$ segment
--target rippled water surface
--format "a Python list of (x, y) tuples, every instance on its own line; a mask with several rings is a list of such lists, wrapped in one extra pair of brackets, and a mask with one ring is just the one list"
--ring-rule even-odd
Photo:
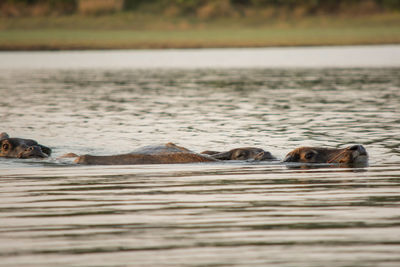
[[(53, 157), (46, 160), (26, 160), (0, 159), (0, 266), (337, 266), (400, 266), (400, 68), (246, 68), (167, 69), (163, 68), (134, 69), (130, 68), (4, 69), (0, 72), (0, 130), (15, 136), (32, 138), (53, 148)], [(223, 150), (243, 146), (263, 147), (281, 160), (290, 150), (302, 145), (341, 147), (351, 144), (364, 144), (370, 155), (370, 166), (363, 168), (328, 166), (317, 168), (292, 168), (279, 162), (246, 162), (121, 166), (77, 166), (67, 159), (59, 160), (58, 156), (68, 152), (103, 155), (129, 152), (141, 146), (172, 142), (197, 151), (208, 149)]]

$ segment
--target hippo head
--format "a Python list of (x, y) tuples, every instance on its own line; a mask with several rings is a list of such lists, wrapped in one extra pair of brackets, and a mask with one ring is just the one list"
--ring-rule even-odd
[(17, 158), (45, 158), (49, 157), (51, 153), (51, 149), (45, 146), (39, 144), (35, 141), (30, 139), (14, 138), (10, 138), (7, 134), (3, 133), (0, 136), (0, 157)]
[(250, 147), (245, 147), (241, 148), (238, 148), (225, 152), (210, 155), (214, 158), (221, 160), (247, 160), (252, 159), (260, 161), (267, 160), (271, 160), (275, 159), (271, 154), (271, 153), (260, 148)]
[(354, 145), (346, 148), (340, 149), (331, 148), (311, 147), (301, 147), (294, 150), (287, 154), (283, 162), (290, 162), (313, 163), (329, 163), (352, 164), (368, 164), (368, 155), (365, 148), (361, 145)]

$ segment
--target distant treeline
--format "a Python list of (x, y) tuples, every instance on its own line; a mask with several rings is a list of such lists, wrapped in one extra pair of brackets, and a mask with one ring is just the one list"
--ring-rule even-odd
[(124, 11), (135, 11), (157, 13), (164, 15), (177, 16), (194, 16), (202, 18), (207, 18), (223, 16), (245, 16), (249, 14), (248, 10), (267, 10), (271, 14), (282, 12), (292, 12), (299, 15), (346, 14), (366, 14), (386, 12), (395, 12), (400, 11), (400, 0), (0, 0), (0, 14), (3, 16), (23, 16), (30, 15), (34, 16), (68, 14), (78, 13), (85, 14), (100, 14)]

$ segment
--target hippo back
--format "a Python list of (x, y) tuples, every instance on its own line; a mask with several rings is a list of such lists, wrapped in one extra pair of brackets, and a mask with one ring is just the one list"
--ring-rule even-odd
[(155, 155), (160, 155), (176, 153), (183, 153), (181, 152), (188, 153), (196, 153), (183, 147), (175, 145), (174, 143), (166, 143), (168, 144), (152, 145), (146, 146), (136, 149), (129, 154)]

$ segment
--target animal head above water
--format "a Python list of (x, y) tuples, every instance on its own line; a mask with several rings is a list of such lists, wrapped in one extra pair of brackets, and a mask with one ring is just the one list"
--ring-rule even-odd
[(45, 146), (38, 144), (35, 140), (18, 138), (11, 138), (5, 133), (0, 133), (0, 157), (17, 158), (48, 158), (51, 154), (51, 149)]
[(351, 164), (355, 164), (366, 165), (368, 162), (368, 154), (365, 148), (361, 145), (354, 145), (341, 149), (332, 148), (314, 147), (300, 147), (288, 153), (283, 161), (286, 162), (313, 163), (328, 163)]

